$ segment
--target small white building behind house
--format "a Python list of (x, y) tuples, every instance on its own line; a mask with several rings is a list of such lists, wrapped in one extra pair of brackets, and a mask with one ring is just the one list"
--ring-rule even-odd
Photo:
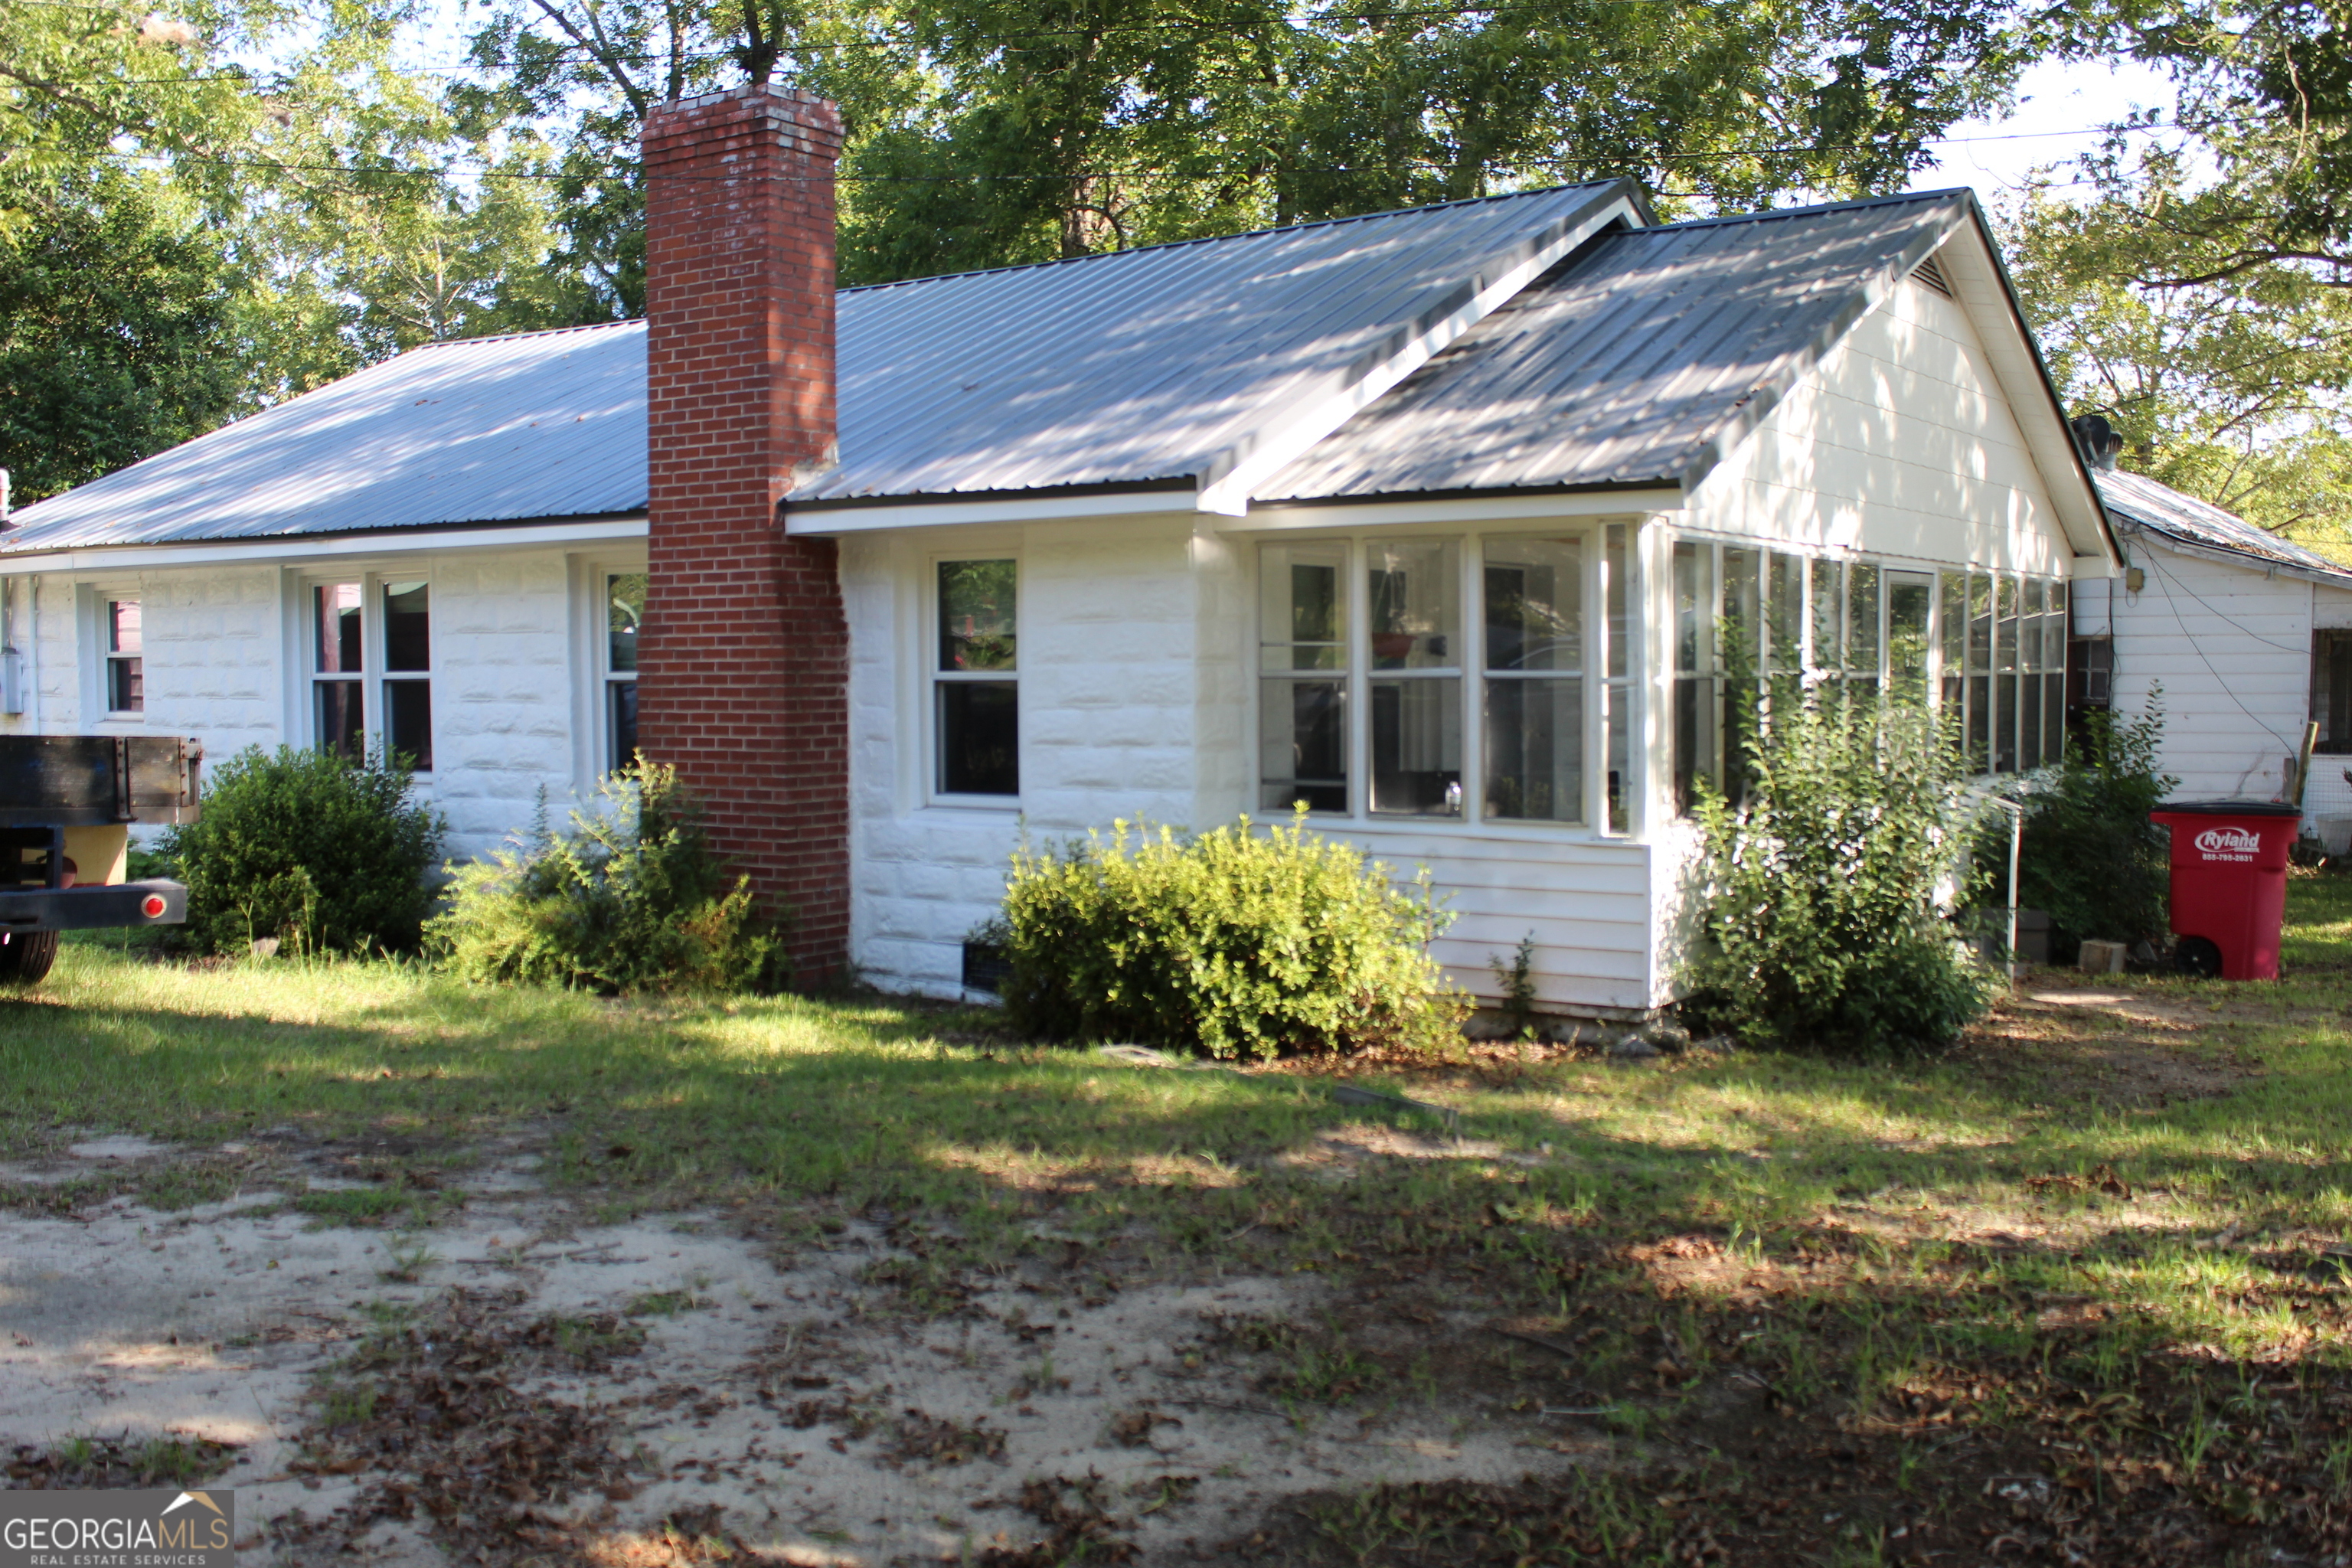
[[(1631, 185), (1612, 183), (840, 293), (837, 456), (794, 471), (779, 539), (835, 550), (846, 670), (846, 955), (879, 984), (952, 996), (986, 969), (968, 937), (996, 906), (1012, 847), (1139, 817), (1197, 828), (1294, 807), (1407, 876), (1427, 865), (1458, 918), (1437, 951), (1463, 984), (1492, 995), (1490, 963), (1530, 934), (1546, 1007), (1625, 1016), (1671, 1000), (1690, 782), (1722, 768), (1727, 626), (1769, 664), (1859, 682), (1916, 681), (1962, 715), (1993, 770), (2032, 768), (2063, 742), (2068, 610), (2116, 561), (2106, 521), (1971, 195), (1955, 191), (1659, 226)], [(467, 854), (525, 825), (542, 787), (560, 802), (589, 789), (634, 736), (637, 620), (649, 563), (646, 447), (682, 437), (646, 416), (644, 322), (420, 349), (24, 512), (3, 551), (14, 729), (188, 731), (217, 759), (246, 744), (388, 745), (418, 756)]]
[(2124, 571), (2113, 579), (2084, 584), (2074, 598), (2074, 702), (2131, 716), (2145, 712), (2158, 689), (2165, 721), (2159, 766), (2179, 779), (2179, 798), (2277, 798), (2289, 789), (2306, 721), (2321, 725), (2304, 813), (2342, 853), (2352, 834), (2352, 570), (2146, 476), (2105, 468), (2095, 475), (2124, 552)]

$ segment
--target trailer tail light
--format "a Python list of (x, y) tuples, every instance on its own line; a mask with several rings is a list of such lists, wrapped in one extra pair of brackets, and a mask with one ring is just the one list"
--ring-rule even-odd
[(142, 916), (151, 920), (162, 918), (166, 910), (166, 900), (159, 894), (150, 893), (143, 898), (140, 906)]

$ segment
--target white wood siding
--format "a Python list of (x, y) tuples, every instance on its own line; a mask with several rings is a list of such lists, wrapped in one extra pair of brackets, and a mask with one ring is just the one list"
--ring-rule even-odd
[[(2114, 636), (2114, 702), (2118, 713), (2142, 713), (2159, 684), (2166, 718), (2160, 765), (2179, 778), (2181, 798), (2274, 797), (2284, 785), (2285, 762), (2296, 752), (2307, 717), (2315, 587), (2305, 581), (2178, 553), (2145, 532), (2126, 542), (2127, 560), (2146, 573), (2143, 589), (2131, 595), (2121, 581), (2078, 584), (2074, 613), (2077, 634)], [(2324, 763), (2314, 779), (2330, 776)]]
[(1694, 493), (1681, 524), (1715, 532), (1912, 560), (2065, 574), (2072, 553), (2043, 476), (2034, 462), (1971, 321), (1958, 303), (1914, 282), (1895, 289)]

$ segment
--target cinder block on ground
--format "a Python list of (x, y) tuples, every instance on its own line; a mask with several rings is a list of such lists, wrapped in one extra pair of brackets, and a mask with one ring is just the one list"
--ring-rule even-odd
[(2085, 940), (2080, 945), (2079, 968), (2085, 973), (2119, 973), (2123, 972), (2127, 950), (2126, 944), (2120, 942)]

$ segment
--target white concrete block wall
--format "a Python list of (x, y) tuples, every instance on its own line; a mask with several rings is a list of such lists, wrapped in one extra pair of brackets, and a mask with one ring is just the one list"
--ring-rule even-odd
[[(5, 721), (10, 731), (183, 733), (200, 739), (214, 767), (251, 745), (269, 749), (307, 733), (288, 734), (289, 718), (309, 712), (301, 560), (26, 576), (17, 581), (18, 646), (29, 653), (30, 710)], [(431, 584), (436, 769), (419, 787), (450, 818), (446, 852), (457, 858), (484, 854), (530, 823), (543, 784), (559, 823), (580, 785), (573, 735), (574, 683), (597, 678), (579, 627), (594, 608), (575, 604), (562, 548), (417, 555), (340, 565), (314, 576), (425, 577)], [(99, 616), (105, 598), (131, 596), (142, 603), (145, 710), (135, 719), (102, 712)]]
[(449, 852), (455, 856), (481, 856), (531, 822), (542, 788), (559, 826), (573, 797), (572, 694), (575, 680), (594, 680), (594, 668), (574, 669), (573, 616), (564, 554), (559, 551), (447, 556), (432, 563), (431, 583), (436, 765), (431, 784), (432, 797), (450, 820)]

